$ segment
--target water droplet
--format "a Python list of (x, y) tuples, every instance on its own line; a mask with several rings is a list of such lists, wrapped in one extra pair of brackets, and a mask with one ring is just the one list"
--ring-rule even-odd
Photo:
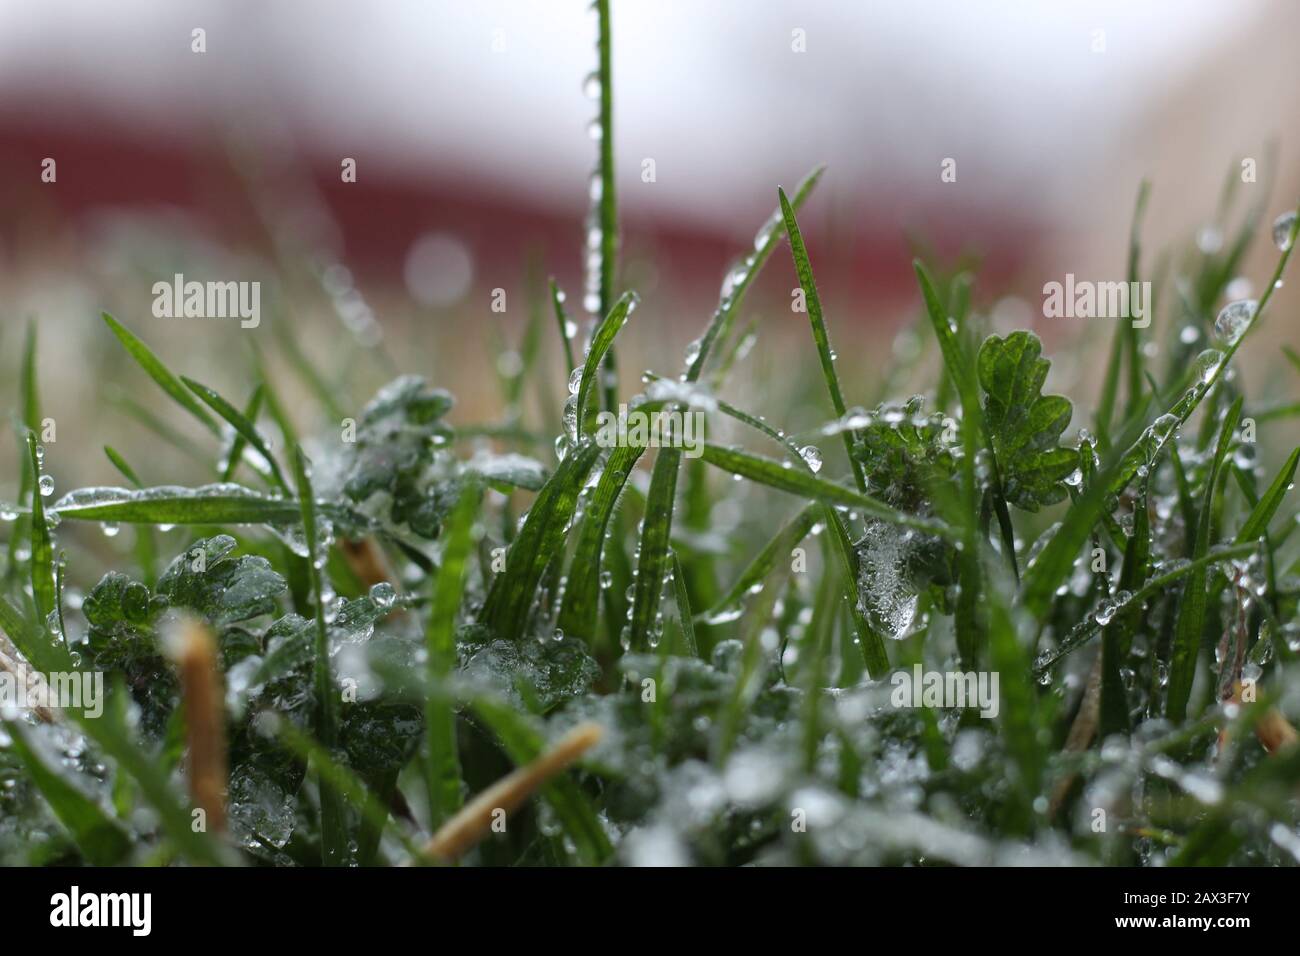
[(1274, 222), (1272, 228), (1272, 237), (1275, 244), (1281, 251), (1287, 251), (1292, 244), (1291, 234), (1295, 227), (1296, 221), (1296, 211), (1290, 211), (1279, 216)]
[(1117, 609), (1115, 602), (1109, 599), (1103, 599), (1099, 604), (1094, 615), (1097, 624), (1103, 626), (1107, 625), (1113, 618)]
[(700, 339), (696, 339), (687, 344), (684, 355), (685, 364), (692, 367), (698, 359), (702, 348), (702, 343)]
[(804, 447), (800, 451), (800, 455), (813, 473), (819, 472), (822, 466), (822, 457), (820, 451), (816, 446), (809, 445)]
[(1208, 349), (1201, 352), (1196, 361), (1196, 369), (1201, 382), (1208, 385), (1214, 378), (1224, 359), (1223, 353), (1215, 349)]
[(48, 497), (53, 494), (55, 485), (53, 477), (48, 474), (41, 474), (38, 484), (40, 493), (42, 497)]
[(603, 137), (603, 128), (598, 117), (588, 123), (587, 131), (589, 138), (593, 140), (601, 140)]
[(1221, 310), (1215, 322), (1215, 334), (1228, 346), (1234, 345), (1241, 337), (1249, 326), (1258, 306), (1257, 300), (1241, 299), (1230, 303)]
[(369, 592), (369, 598), (382, 610), (388, 610), (395, 604), (397, 596), (395, 588), (389, 582), (380, 582), (372, 586)]
[(120, 531), (120, 524), (116, 522), (103, 522), (100, 527), (103, 534), (107, 537), (116, 537)]
[(584, 370), (582, 366), (575, 367), (568, 380), (568, 390), (571, 395), (577, 395), (580, 389)]
[(602, 88), (601, 78), (598, 71), (591, 71), (584, 80), (583, 87), (584, 95), (593, 100), (601, 98)]

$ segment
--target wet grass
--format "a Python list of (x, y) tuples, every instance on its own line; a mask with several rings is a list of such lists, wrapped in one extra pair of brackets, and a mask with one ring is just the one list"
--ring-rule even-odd
[[(598, 158), (589, 233), (583, 350), (559, 285), (537, 281), (517, 373), (500, 376), (505, 422), (447, 424), (454, 398), (417, 377), (400, 377), (362, 408), (348, 407), (285, 329), (254, 353), (246, 400), (237, 403), (165, 364), (135, 332), (106, 314), (107, 331), (136, 363), (131, 406), (159, 438), (205, 459), (214, 483), (192, 488), (149, 483), (110, 443), (104, 451), (130, 486), (47, 495), (34, 325), (21, 355), (16, 422), (23, 455), (9, 516), (0, 614), (0, 667), (6, 675), (105, 674), (104, 706), (6, 708), (0, 746), (0, 860), (11, 863), (330, 865), (1077, 863), (1297, 863), (1296, 653), (1300, 651), (1300, 540), (1291, 488), (1300, 454), (1273, 441), (1295, 406), (1258, 413), (1232, 360), (1266, 312), (1295, 243), (1295, 219), (1279, 218), (1277, 267), (1258, 303), (1224, 306), (1226, 286), (1265, 219), (1253, 208), (1223, 254), (1180, 259), (1177, 288), (1150, 329), (1117, 324), (1090, 436), (1081, 400), (1044, 393), (1050, 363), (1032, 332), (992, 335), (969, 273), (917, 260), (918, 308), (913, 328), (940, 356), (931, 379), (868, 410), (850, 403), (888, 384), (842, 376), (798, 217), (823, 172), (816, 169), (790, 194), (774, 188), (775, 209), (724, 279), (718, 305), (675, 370), (648, 371), (635, 394), (612, 360), (620, 332), (656, 307), (619, 286), (608, 4), (598, 3)], [(725, 396), (753, 324), (736, 332), (757, 273), (787, 248), (812, 333), (805, 372), (823, 403), (778, 422)], [(213, 633), (225, 721), (188, 721), (186, 688), (165, 648), (179, 612)], [(642, 413), (703, 414), (711, 437), (698, 449), (601, 444), (596, 416), (626, 403)], [(897, 693), (915, 671), (998, 675), (996, 699), (958, 701)], [(135, 536), (115, 567), (68, 567), (60, 548), (83, 522)], [(230, 754), (225, 803), (211, 828), (193, 823), (203, 803), (183, 756), (194, 749)], [(339, 430), (300, 431), (267, 360), (273, 354), (304, 383)], [(1128, 278), (1140, 281), (1142, 187), (1129, 243)], [(75, 599), (65, 575), (97, 584)], [(1151, 343), (1172, 360), (1162, 373), (1148, 356)], [(558, 329), (554, 351), (541, 342), (551, 318)], [(1255, 448), (1283, 463), (1270, 475)], [(151, 409), (164, 396), (175, 417)]]

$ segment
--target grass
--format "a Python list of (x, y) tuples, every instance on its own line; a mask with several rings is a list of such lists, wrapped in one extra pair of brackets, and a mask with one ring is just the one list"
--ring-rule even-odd
[[(448, 425), (453, 398), (418, 378), (400, 377), (358, 410), (283, 328), (254, 351), (247, 400), (236, 403), (165, 364), (137, 333), (105, 313), (107, 330), (139, 367), (131, 387), (155, 385), (196, 434), (136, 396), (122, 407), (184, 455), (202, 457), (217, 483), (193, 488), (148, 484), (113, 444), (103, 450), (129, 486), (44, 495), (35, 326), (20, 355), (15, 423), (23, 453), (7, 533), (0, 611), (0, 668), (7, 675), (104, 672), (104, 713), (87, 706), (5, 713), (0, 745), (0, 860), (9, 864), (502, 865), (920, 863), (1293, 864), (1300, 765), (1295, 746), (1300, 540), (1291, 492), (1300, 450), (1272, 454), (1297, 405), (1257, 405), (1231, 367), (1286, 272), (1289, 246), (1244, 327), (1198, 357), (1181, 332), (1212, 341), (1215, 314), (1263, 215), (1253, 208), (1222, 255), (1168, 258), (1174, 289), (1151, 328), (1116, 325), (1090, 435), (1067, 431), (1089, 400), (1043, 393), (1051, 362), (1031, 331), (991, 335), (969, 273), (917, 260), (917, 336), (934, 342), (941, 363), (913, 395), (859, 409), (850, 400), (899, 384), (841, 377), (798, 214), (824, 173), (818, 168), (778, 203), (735, 268), (678, 375), (647, 372), (641, 396), (622, 391), (612, 356), (622, 329), (639, 320), (635, 290), (619, 288), (609, 4), (599, 0), (598, 147), (584, 306), (595, 303), (585, 351), (576, 355), (563, 291), (536, 278), (518, 375), (500, 377), (506, 421)], [(758, 323), (736, 327), (758, 272), (787, 246), (812, 332), (806, 372), (827, 407), (779, 425), (723, 396)], [(642, 411), (701, 412), (712, 436), (729, 429), (747, 444), (709, 440), (696, 460), (679, 448), (601, 447), (595, 414), (626, 401)], [(997, 673), (998, 714), (985, 719), (971, 701), (899, 706), (893, 690), (912, 669)], [(85, 522), (132, 526), (135, 542), (112, 568), (66, 566), (63, 554)], [(304, 431), (281, 399), (272, 356), (302, 380), (324, 420), (352, 419), (354, 436)], [(212, 779), (192, 780), (184, 753), (228, 754), (229, 777), (213, 830), (193, 827), (192, 808), (213, 806)], [(180, 676), (164, 644), (179, 611), (216, 636), (216, 654), (195, 656)], [(224, 686), (225, 718), (194, 721), (196, 690)], [(1141, 280), (1142, 185), (1129, 241), (1127, 278)], [(1260, 446), (1283, 463), (1271, 476), (1255, 463), (1244, 427), (1254, 408)], [(1143, 346), (1160, 333), (1171, 361), (1162, 373)], [(541, 344), (549, 313), (557, 327), (554, 356)], [(64, 574), (94, 585), (73, 601)], [(840, 447), (811, 448), (795, 435), (819, 435)], [(533, 457), (555, 437), (556, 461)], [(567, 401), (545, 383), (569, 380)]]

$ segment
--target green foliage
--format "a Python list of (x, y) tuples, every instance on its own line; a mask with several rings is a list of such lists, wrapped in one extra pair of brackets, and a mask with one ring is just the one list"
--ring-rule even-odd
[(990, 336), (981, 346), (977, 361), (979, 382), (985, 394), (984, 420), (1002, 476), (1002, 490), (1008, 502), (1031, 512), (1060, 501), (1067, 495), (1062, 480), (1077, 468), (1077, 451), (1059, 446), (1060, 437), (1071, 420), (1072, 406), (1066, 397), (1040, 394), (1051, 364), (1041, 357), (1041, 343), (1033, 333), (1020, 331), (1005, 338)]

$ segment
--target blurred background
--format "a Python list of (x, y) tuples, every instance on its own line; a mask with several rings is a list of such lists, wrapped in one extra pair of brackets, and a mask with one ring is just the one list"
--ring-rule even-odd
[[(119, 481), (99, 447), (121, 447), (148, 484), (203, 480), (203, 465), (156, 435), (165, 426), (200, 444), (199, 434), (127, 360), (98, 317), (109, 310), (174, 367), (244, 401), (255, 344), (283, 376), (282, 390), (307, 427), (326, 424), (297, 360), (313, 363), (340, 408), (353, 412), (395, 372), (418, 372), (458, 394), (457, 424), (506, 421), (501, 378), (510, 379), (529, 315), (545, 307), (544, 279), (554, 275), (579, 311), (585, 210), (597, 146), (587, 131), (596, 108), (583, 89), (594, 62), (595, 21), (585, 3), (290, 0), (41, 0), (0, 0), (0, 342), (7, 408), (14, 408), (24, 325), (37, 320), (44, 411), (59, 428), (48, 459), (60, 489)], [(1300, 5), (1287, 0), (1062, 2), (614, 0), (614, 146), (622, 227), (621, 285), (640, 291), (643, 303), (619, 341), (625, 398), (638, 390), (643, 367), (672, 374), (714, 308), (722, 275), (787, 189), (820, 162), (829, 169), (801, 217), (851, 404), (871, 405), (898, 356), (895, 336), (920, 308), (909, 260), (920, 249), (941, 268), (978, 262), (975, 304), (998, 327), (1035, 327), (1055, 362), (1050, 387), (1068, 394), (1095, 389), (1111, 322), (1042, 318), (1042, 285), (1065, 278), (1122, 281), (1133, 201), (1143, 176), (1153, 183), (1143, 241), (1145, 271), (1163, 259), (1173, 279), (1187, 258), (1215, 253), (1253, 204), (1266, 211), (1235, 291), (1260, 293), (1277, 255), (1267, 225), (1300, 196), (1300, 86), (1294, 80)], [(783, 245), (747, 302), (745, 319), (761, 316), (759, 341), (736, 374), (735, 395), (791, 428), (812, 428), (830, 411), (786, 402), (795, 365), (816, 371), (805, 316), (788, 308), (795, 274)], [(262, 282), (262, 324), (154, 317), (152, 284), (180, 272), (188, 279)], [(1295, 393), (1276, 345), (1295, 340), (1295, 282), (1242, 355), (1264, 392)], [(543, 382), (533, 425), (554, 419), (564, 395), (559, 346), (547, 319)], [(12, 442), (0, 442), (0, 500), (16, 497)], [(1257, 163), (1257, 182), (1239, 183), (1245, 159)], [(1158, 324), (1180, 321), (1168, 293)], [(343, 160), (356, 160), (356, 182), (342, 182)], [(506, 290), (506, 311), (492, 312), (493, 289)], [(1239, 181), (1232, 205), (1220, 202), (1228, 179)], [(56, 181), (42, 182), (44, 159), (56, 160)], [(956, 181), (940, 181), (944, 160), (955, 161)]]

